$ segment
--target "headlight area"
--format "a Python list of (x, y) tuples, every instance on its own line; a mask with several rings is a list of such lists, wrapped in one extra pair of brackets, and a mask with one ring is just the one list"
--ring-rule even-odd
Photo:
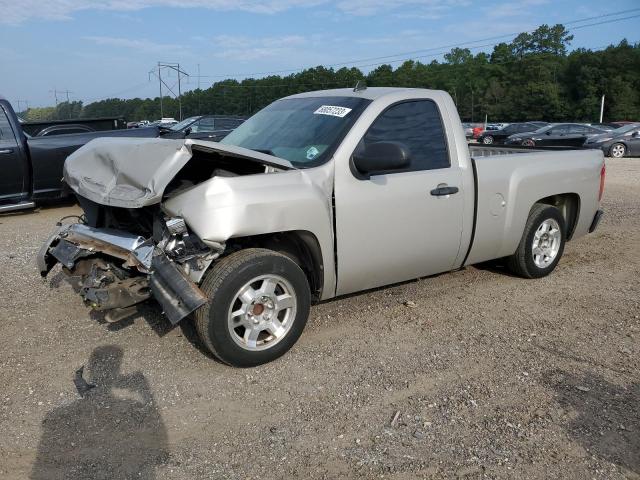
[(208, 267), (224, 250), (223, 244), (217, 249), (207, 246), (194, 234), (189, 231), (182, 218), (164, 218), (159, 216), (154, 221), (152, 238), (147, 238), (119, 230), (104, 228), (96, 228), (80, 223), (59, 226), (43, 246), (38, 255), (38, 264), (41, 274), (45, 277), (56, 263), (62, 263), (64, 273), (68, 273), (70, 282), (83, 298), (86, 304), (97, 310), (107, 311), (107, 321), (117, 321), (135, 312), (134, 306), (152, 297), (158, 301), (169, 320), (175, 324), (205, 303), (207, 299), (197, 286)]

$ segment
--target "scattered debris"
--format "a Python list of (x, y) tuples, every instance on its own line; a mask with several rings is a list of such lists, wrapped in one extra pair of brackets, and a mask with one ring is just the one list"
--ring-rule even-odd
[(418, 305), (413, 301), (409, 300), (403, 303), (406, 307), (413, 308), (414, 308)]
[(397, 425), (400, 414), (400, 413), (399, 409), (395, 414), (391, 422), (390, 426), (394, 429)]
[(587, 387), (583, 386), (576, 386), (575, 388), (580, 391), (585, 392), (589, 392), (591, 389)]

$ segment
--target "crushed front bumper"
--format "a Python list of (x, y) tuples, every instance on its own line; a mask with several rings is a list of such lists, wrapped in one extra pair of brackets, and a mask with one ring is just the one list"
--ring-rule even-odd
[(207, 299), (201, 290), (177, 264), (150, 239), (113, 229), (100, 229), (81, 224), (71, 224), (58, 227), (47, 240), (38, 253), (37, 264), (41, 275), (45, 278), (56, 263), (61, 263), (67, 273), (78, 279), (76, 284), (86, 303), (99, 310), (106, 310), (128, 308), (153, 296), (158, 302), (171, 322), (175, 324), (204, 304)]

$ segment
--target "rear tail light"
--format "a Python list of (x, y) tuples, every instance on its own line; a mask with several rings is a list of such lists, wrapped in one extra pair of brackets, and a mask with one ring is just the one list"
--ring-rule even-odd
[(600, 174), (600, 182), (599, 189), (598, 200), (601, 201), (603, 195), (604, 189), (605, 180), (606, 172), (606, 165), (603, 164)]

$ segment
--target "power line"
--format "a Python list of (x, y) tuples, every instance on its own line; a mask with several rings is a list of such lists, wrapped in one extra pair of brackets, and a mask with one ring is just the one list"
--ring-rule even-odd
[[(471, 41), (412, 51), (377, 57), (371, 57), (363, 59), (324, 65), (324, 67), (330, 67), (346, 65), (351, 65), (355, 68), (362, 68), (371, 67), (402, 62), (413, 59), (435, 57), (448, 53), (450, 50), (436, 52), (429, 55), (422, 55), (399, 58), (395, 57), (437, 50), (468, 46), (473, 50), (497, 45), (497, 43), (491, 43), (469, 46), (483, 41), (502, 39), (516, 36), (522, 33), (533, 33), (535, 29), (528, 31), (483, 38)], [(198, 81), (202, 78), (222, 78), (227, 79), (235, 77), (246, 77), (284, 73), (291, 73), (306, 70), (315, 67), (300, 67), (302, 68), (265, 72), (259, 72), (239, 74), (207, 75), (198, 75)], [(564, 22), (563, 25), (572, 25), (595, 19), (605, 18), (640, 11), (640, 7), (616, 12)], [(638, 14), (581, 25), (578, 25), (567, 30), (567, 32), (584, 28), (626, 20), (639, 17)], [(110, 98), (139, 89), (149, 84), (145, 82), (108, 96), (95, 98), (85, 101), (91, 103)], [(278, 85), (219, 85), (224, 88), (273, 88), (277, 86), (284, 87), (291, 86), (285, 83)], [(362, 62), (382, 59), (394, 59), (384, 62), (365, 64), (358, 64)], [(318, 82), (308, 86), (321, 85)], [(330, 84), (335, 84), (335, 82), (326, 82)], [(456, 65), (447, 65), (452, 68)], [(491, 62), (495, 64), (504, 62)], [(296, 85), (303, 86), (301, 83)]]
[[(484, 38), (470, 41), (411, 51), (398, 53), (390, 55), (373, 57), (323, 65), (327, 67), (332, 67), (349, 65), (358, 66), (354, 64), (370, 61), (395, 58), (401, 56), (405, 56), (437, 50), (463, 47), (490, 40), (495, 40), (514, 37), (522, 33), (533, 33), (536, 29), (523, 32), (512, 33)], [(298, 68), (259, 72), (215, 75), (203, 75), (202, 78), (222, 78), (247, 77), (285, 73), (292, 73), (308, 69), (313, 67), (301, 67)], [(562, 23), (564, 25), (571, 25), (601, 18), (605, 18), (640, 11), (640, 7), (597, 16), (589, 17)], [(634, 15), (573, 27), (569, 31), (592, 26), (635, 18), (640, 15)], [(497, 45), (494, 43), (471, 47), (478, 48)], [(381, 62), (373, 65), (381, 65), (389, 62)]]

